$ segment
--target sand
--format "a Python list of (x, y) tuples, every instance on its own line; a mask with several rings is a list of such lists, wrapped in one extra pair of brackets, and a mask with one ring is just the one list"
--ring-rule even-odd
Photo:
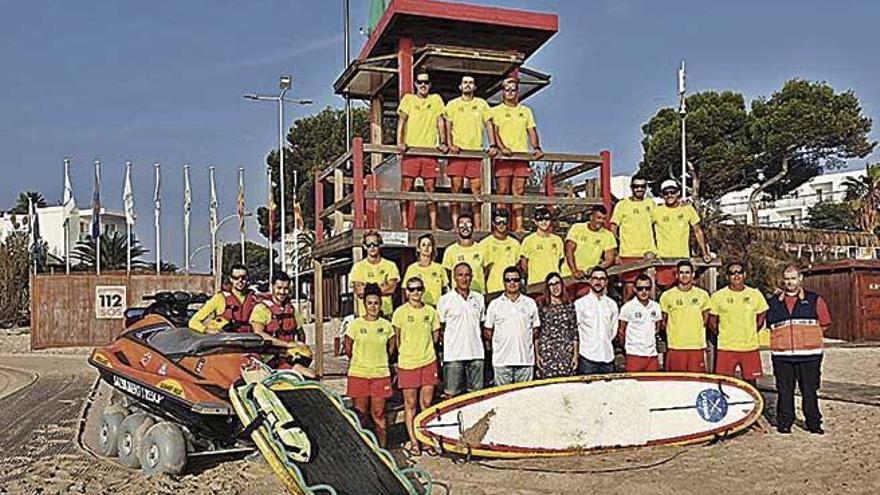
[[(418, 465), (431, 473), (437, 484), (434, 493), (477, 494), (645, 493), (660, 494), (703, 493), (733, 494), (750, 493), (880, 493), (880, 430), (877, 426), (877, 406), (822, 400), (828, 434), (821, 436), (812, 435), (796, 427), (792, 435), (752, 431), (713, 445), (632, 450), (570, 458), (509, 461), (476, 461), (424, 456), (417, 459)], [(0, 335), (0, 387), (14, 380), (2, 378), (3, 369), (18, 370), (17, 391), (0, 400), (0, 423), (9, 425), (0, 439), (0, 494), (245, 494), (264, 495), (284, 492), (261, 459), (218, 459), (193, 464), (188, 475), (147, 479), (139, 471), (124, 469), (107, 460), (96, 458), (78, 445), (79, 420), (96, 375), (84, 361), (89, 349), (29, 352), (25, 335)], [(822, 376), (825, 380), (880, 386), (880, 348), (836, 348), (827, 350)], [(102, 391), (97, 397), (86, 425), (87, 435), (107, 394)], [(344, 361), (327, 354), (328, 368), (338, 373), (345, 369)], [(22, 377), (38, 376), (35, 382), (21, 386)], [(766, 393), (771, 412), (775, 396)], [(337, 389), (344, 381), (336, 378), (330, 381)]]

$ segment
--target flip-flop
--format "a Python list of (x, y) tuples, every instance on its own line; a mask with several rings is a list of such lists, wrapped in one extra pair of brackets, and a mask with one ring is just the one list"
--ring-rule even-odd
[(431, 446), (426, 445), (423, 450), (426, 455), (431, 456), (437, 456), (438, 452)]
[(413, 457), (419, 457), (422, 453), (418, 446), (415, 445), (408, 441), (404, 446), (404, 451), (408, 456)]

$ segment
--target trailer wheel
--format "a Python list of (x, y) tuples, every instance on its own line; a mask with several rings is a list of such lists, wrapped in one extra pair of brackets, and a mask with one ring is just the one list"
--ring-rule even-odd
[(119, 463), (126, 467), (132, 468), (136, 468), (140, 466), (139, 454), (141, 443), (145, 435), (147, 430), (155, 424), (155, 420), (147, 414), (141, 413), (136, 413), (130, 415), (123, 420), (119, 428), (117, 436), (117, 451)]
[(103, 410), (97, 436), (97, 446), (100, 454), (107, 457), (115, 457), (117, 454), (117, 441), (120, 425), (128, 414), (127, 409), (117, 405), (110, 405)]
[(187, 453), (185, 437), (181, 429), (172, 422), (161, 422), (149, 427), (140, 445), (139, 457), (142, 470), (146, 475), (151, 476), (162, 473), (175, 475), (181, 473), (186, 465)]

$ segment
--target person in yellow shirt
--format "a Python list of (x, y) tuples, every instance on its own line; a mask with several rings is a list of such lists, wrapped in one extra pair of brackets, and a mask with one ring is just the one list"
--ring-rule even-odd
[(535, 210), (534, 219), (537, 228), (535, 233), (530, 234), (523, 239), (521, 250), (521, 269), (528, 274), (528, 284), (542, 283), (550, 273), (558, 272), (560, 263), (564, 258), (563, 239), (552, 232), (553, 224), (551, 211), (545, 207), (540, 207)]
[(303, 329), (301, 317), (297, 313), (289, 297), (291, 280), (288, 274), (279, 271), (273, 275), (272, 282), (270, 288), (271, 296), (256, 304), (250, 316), (249, 322), (254, 332), (277, 345), (285, 347), (291, 347), (290, 343), (305, 342), (305, 333)]
[(706, 291), (694, 285), (694, 268), (690, 260), (680, 260), (676, 266), (677, 276), (677, 285), (663, 292), (659, 300), (667, 337), (667, 350), (664, 364), (667, 371), (706, 373), (705, 361), (706, 341), (705, 325), (709, 315), (710, 297)]
[(435, 261), (436, 255), (436, 248), (434, 236), (430, 233), (419, 236), (417, 247), (419, 257), (417, 261), (408, 266), (404, 273), (403, 281), (415, 277), (421, 278), (425, 287), (425, 292), (422, 300), (427, 304), (436, 307), (441, 295), (449, 289), (449, 279), (445, 267)]
[[(630, 186), (632, 193), (631, 197), (623, 199), (615, 205), (611, 219), (611, 232), (618, 238), (619, 246), (619, 255), (617, 262), (623, 264), (653, 259), (656, 255), (652, 215), (655, 204), (652, 199), (646, 199), (647, 181), (642, 177), (633, 177)], [(623, 298), (628, 301), (633, 295), (633, 286), (635, 279), (645, 270), (632, 270), (619, 274), (620, 279), (624, 282)]]
[(406, 428), (410, 439), (405, 448), (411, 455), (418, 456), (421, 452), (420, 445), (414, 434), (413, 421), (420, 407), (423, 410), (430, 407), (436, 386), (439, 382), (439, 374), (434, 346), (440, 338), (440, 324), (437, 312), (432, 306), (425, 304), (422, 299), (426, 286), (419, 277), (406, 278), (407, 303), (397, 308), (394, 313), (392, 323), (399, 346), (398, 369), (398, 386), (402, 391), (404, 399)]
[(483, 251), (480, 245), (473, 240), (473, 219), (469, 214), (461, 213), (456, 224), (459, 238), (457, 242), (450, 245), (445, 248), (442, 260), (442, 264), (448, 273), (452, 272), (457, 264), (464, 262), (470, 266), (472, 273), (471, 290), (483, 294), (485, 290), (485, 276), (483, 266), (484, 260)]
[[(669, 179), (661, 183), (661, 193), (665, 203), (654, 208), (652, 216), (655, 227), (657, 250), (657, 256), (661, 258), (690, 258), (689, 237), (692, 229), (705, 262), (709, 263), (712, 259), (709, 253), (698, 214), (692, 205), (681, 203), (679, 186), (676, 181)], [(674, 282), (674, 267), (659, 267), (655, 274), (655, 280), (658, 286), (667, 287)]]
[(365, 310), (363, 300), (364, 294), (363, 290), (367, 283), (376, 283), (382, 291), (382, 306), (381, 310), (383, 315), (390, 316), (393, 310), (392, 295), (396, 292), (400, 277), (398, 269), (395, 263), (381, 257), (381, 251), (382, 239), (378, 232), (372, 230), (365, 233), (363, 240), (363, 245), (368, 257), (354, 264), (350, 272), (349, 278), (357, 301), (357, 315), (363, 315)]
[(763, 374), (759, 349), (758, 332), (764, 325), (767, 311), (769, 307), (763, 294), (756, 289), (746, 286), (744, 282), (746, 275), (744, 265), (739, 262), (731, 262), (726, 269), (729, 282), (728, 286), (714, 293), (711, 298), (708, 328), (718, 336), (717, 356), (715, 366), (715, 374), (735, 376), (736, 367), (740, 368), (742, 379), (754, 385)]
[(231, 266), (228, 282), (228, 288), (222, 290), (210, 298), (189, 320), (188, 327), (193, 330), (202, 333), (214, 333), (222, 331), (231, 331), (241, 333), (247, 333), (251, 331), (249, 321), (251, 313), (257, 301), (256, 295), (248, 290), (248, 271), (245, 265), (237, 263)]
[[(445, 108), (442, 98), (437, 94), (430, 93), (431, 83), (429, 74), (422, 72), (415, 77), (415, 94), (405, 94), (398, 107), (397, 147), (401, 157), (401, 191), (405, 192), (412, 191), (415, 178), (422, 178), (425, 192), (433, 192), (438, 172), (438, 163), (437, 158), (407, 155), (409, 148), (436, 148), (444, 153), (448, 152), (443, 115)], [(401, 214), (408, 229), (414, 228), (415, 210), (413, 202), (403, 201), (401, 205)], [(427, 202), (431, 230), (437, 230), (436, 203)]]
[[(446, 103), (445, 113), (447, 140), (450, 154), (458, 154), (462, 151), (483, 151), (483, 130), (485, 129), (488, 139), (490, 156), (494, 156), (497, 152), (489, 105), (484, 99), (474, 96), (476, 86), (474, 78), (468, 74), (462, 77), (460, 86), (461, 96)], [(482, 173), (482, 158), (469, 158), (449, 157), (446, 172), (450, 179), (451, 193), (458, 194), (463, 190), (464, 178), (468, 180), (472, 194), (481, 195)], [(472, 203), (472, 207), (475, 229), (480, 230), (480, 203)], [(452, 224), (456, 226), (460, 208), (458, 201), (451, 203)]]
[(496, 211), (493, 217), (493, 228), (491, 234), (482, 240), (479, 245), (483, 253), (483, 266), (487, 273), (486, 292), (496, 292), (504, 290), (503, 271), (509, 267), (517, 267), (520, 261), (521, 246), (517, 239), (509, 235), (509, 215), (507, 210), (500, 209)]
[(601, 205), (595, 205), (589, 215), (589, 221), (585, 223), (576, 223), (570, 227), (565, 239), (564, 248), (565, 262), (562, 272), (562, 276), (572, 276), (579, 279), (585, 278), (585, 272), (596, 266), (606, 268), (615, 262), (617, 251), (617, 243), (613, 234), (603, 226), (608, 211)]
[(385, 402), (392, 394), (388, 359), (396, 349), (396, 340), (393, 328), (389, 321), (380, 317), (380, 309), (382, 305), (382, 289), (376, 283), (367, 283), (364, 288), (365, 313), (353, 320), (346, 332), (344, 340), (344, 351), (350, 360), (348, 374), (346, 395), (352, 399), (356, 410), (365, 424), (368, 417), (372, 419), (376, 436), (380, 446), (386, 446), (387, 430), (387, 422), (385, 416)]
[[(519, 103), (518, 80), (514, 78), (508, 78), (502, 84), (502, 103), (492, 108), (491, 113), (496, 143), (503, 157), (495, 160), (494, 164), (497, 189), (497, 194), (523, 196), (526, 183), (531, 174), (529, 160), (509, 158), (515, 153), (528, 153), (531, 145), (530, 159), (539, 161), (544, 155), (540, 145), (539, 135), (531, 108)], [(523, 208), (522, 204), (513, 204), (513, 215), (512, 230), (523, 230), (522, 220)]]

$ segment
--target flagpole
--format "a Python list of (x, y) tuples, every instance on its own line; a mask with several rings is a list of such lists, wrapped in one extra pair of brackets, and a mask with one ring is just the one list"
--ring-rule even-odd
[(216, 236), (217, 232), (216, 203), (216, 197), (214, 175), (214, 166), (209, 167), (210, 199), (210, 218), (211, 250), (211, 273), (216, 279), (216, 273), (217, 261), (216, 250), (217, 240)]
[(299, 253), (300, 249), (299, 240), (299, 221), (300, 215), (297, 214), (298, 208), (297, 196), (298, 184), (298, 173), (296, 168), (294, 168), (293, 175), (293, 184), (294, 220), (294, 284), (295, 290), (294, 294), (295, 300), (295, 306), (299, 311), (299, 291), (300, 264)]
[(267, 189), (268, 193), (267, 198), (267, 231), (268, 269), (269, 283), (271, 286), (271, 281), (274, 273), (273, 252), (273, 242), (272, 242), (274, 227), (273, 217), (274, 215), (273, 186), (271, 174), (271, 167), (267, 165)]
[(64, 241), (65, 263), (65, 271), (66, 275), (70, 275), (70, 260), (69, 217), (67, 200), (68, 188), (67, 188), (69, 181), (69, 167), (70, 161), (69, 157), (64, 157), (64, 176), (65, 178), (64, 189), (65, 187), (64, 196), (65, 203), (63, 208), (64, 214), (64, 220), (63, 224), (64, 228)]
[(239, 201), (238, 210), (240, 226), (241, 261), (242, 265), (246, 263), (245, 246), (245, 239), (244, 216), (245, 212), (244, 197), (244, 168), (239, 166)]
[(154, 205), (156, 248), (156, 274), (161, 275), (161, 241), (160, 218), (160, 164), (156, 162), (154, 166), (155, 174), (155, 186)]
[(35, 246), (36, 242), (34, 227), (34, 223), (36, 214), (34, 208), (31, 196), (28, 193), (28, 220), (29, 242), (28, 251), (31, 257), (32, 272), (35, 276), (37, 272), (37, 263)]
[(687, 163), (686, 140), (686, 82), (685, 61), (682, 59), (678, 75), (678, 88), (680, 99), (680, 105), (679, 112), (681, 116), (681, 196), (683, 200), (687, 199), (686, 169)]
[[(129, 275), (131, 271), (131, 225), (128, 219), (128, 215), (126, 215), (126, 245), (127, 249), (126, 272)], [(129, 160), (126, 164), (126, 184), (124, 187), (130, 185), (131, 162)], [(128, 211), (125, 212), (128, 214)]]
[(184, 262), (184, 269), (186, 274), (190, 275), (189, 253), (190, 255), (190, 219), (191, 197), (190, 183), (189, 164), (184, 164), (184, 181), (185, 185), (184, 198), (184, 247), (185, 251)]
[[(93, 225), (97, 225), (97, 230), (93, 229), (93, 236), (96, 232), (98, 237), (95, 237), (96, 253), (96, 274), (100, 276), (101, 270), (101, 251), (100, 238), (101, 236), (100, 199), (93, 207), (93, 214), (94, 218), (92, 219)], [(100, 198), (100, 160), (95, 160), (95, 188), (97, 198)]]

